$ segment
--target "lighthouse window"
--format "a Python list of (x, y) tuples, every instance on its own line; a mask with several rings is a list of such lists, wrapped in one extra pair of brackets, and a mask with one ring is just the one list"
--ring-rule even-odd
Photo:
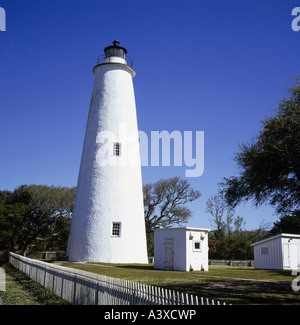
[(125, 59), (126, 57), (126, 55), (123, 49), (119, 48), (112, 47), (108, 49), (107, 49), (105, 53), (105, 57), (109, 57), (114, 56), (120, 57)]
[(119, 142), (115, 142), (114, 144), (113, 142), (113, 155), (118, 156), (120, 156), (121, 152), (121, 144)]
[(116, 237), (120, 237), (121, 225), (121, 223), (117, 222), (113, 222), (112, 227), (112, 236)]

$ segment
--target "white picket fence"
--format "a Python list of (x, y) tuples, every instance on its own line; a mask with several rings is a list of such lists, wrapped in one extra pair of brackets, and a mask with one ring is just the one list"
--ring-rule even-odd
[[(200, 299), (192, 294), (182, 293), (158, 287), (135, 282), (116, 278), (105, 277), (102, 282), (99, 283), (99, 304), (108, 305), (221, 305), (220, 301), (216, 301), (201, 297)], [(222, 304), (227, 305), (224, 301)]]
[(24, 257), (10, 252), (9, 255), (9, 262), (15, 267), (28, 275), (33, 280), (54, 292), (58, 296), (74, 305), (220, 305), (221, 302), (197, 297), (190, 294), (186, 294), (165, 289), (132, 281), (110, 277), (80, 270), (56, 265)]

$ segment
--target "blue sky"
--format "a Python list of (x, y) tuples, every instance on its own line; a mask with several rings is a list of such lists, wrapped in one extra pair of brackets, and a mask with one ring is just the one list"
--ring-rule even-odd
[[(209, 216), (205, 211), (205, 201), (218, 192), (218, 184), (222, 179), (238, 173), (233, 159), (234, 153), (238, 151), (238, 143), (250, 141), (261, 128), (260, 121), (273, 113), (280, 99), (285, 96), (285, 85), (293, 85), (293, 76), (299, 76), (300, 66), (300, 33), (292, 30), (292, 9), (300, 6), (300, 1), (286, 0), (273, 1), (263, 0), (242, 1), (238, 0), (135, 1), (63, 0), (0, 0), (0, 6), (6, 10), (6, 32), (0, 32), (0, 153), (0, 190), (13, 190), (21, 184), (41, 184), (67, 186), (76, 186), (87, 117), (94, 78), (92, 70), (97, 58), (103, 51), (117, 37), (121, 45), (127, 48), (137, 73), (134, 82), (139, 128), (148, 134), (152, 131), (205, 131), (205, 170), (201, 177), (188, 179), (194, 189), (198, 189), (202, 194), (201, 198), (190, 205), (194, 214), (188, 226), (211, 228)], [(236, 208), (236, 214), (244, 218), (246, 229), (256, 229), (262, 221), (274, 223), (278, 218), (271, 208), (266, 206), (256, 209), (250, 203)], [(176, 176), (184, 177), (185, 167), (149, 167), (142, 167), (143, 183), (155, 182), (160, 179)]]

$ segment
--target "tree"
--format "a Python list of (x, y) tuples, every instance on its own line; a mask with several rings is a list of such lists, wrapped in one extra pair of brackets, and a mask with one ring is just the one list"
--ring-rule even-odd
[(0, 203), (0, 250), (7, 250), (14, 251), (19, 234), (19, 230), (21, 226), (24, 216), (26, 213), (27, 207), (25, 204), (21, 203), (10, 204)]
[[(230, 233), (231, 231), (231, 225), (233, 218), (232, 220), (234, 213), (234, 209), (228, 206), (227, 205), (223, 198), (219, 195), (215, 195), (213, 196), (207, 200), (206, 205), (206, 212), (210, 214), (211, 215), (210, 220), (212, 226), (216, 228), (216, 232), (221, 234), (226, 233)], [(225, 221), (224, 218), (224, 213), (225, 215)]]
[(225, 199), (220, 195), (215, 195), (208, 199), (206, 203), (206, 212), (211, 215), (210, 219), (213, 229), (210, 233), (209, 238), (209, 257), (213, 259), (253, 259), (253, 250), (250, 244), (270, 236), (266, 230), (267, 224), (262, 223), (258, 229), (249, 231), (243, 229), (245, 223), (242, 217), (238, 216), (234, 217), (234, 209), (228, 205)]
[(234, 218), (234, 209), (228, 206), (224, 198), (220, 195), (215, 195), (207, 200), (206, 205), (206, 212), (211, 215), (210, 220), (213, 228), (215, 228), (210, 234), (210, 253), (209, 251), (210, 258), (226, 259), (241, 258), (237, 256), (243, 255), (245, 246), (245, 239), (242, 235), (242, 227), (244, 224), (243, 218), (239, 217)]
[(287, 233), (300, 234), (300, 210), (296, 210), (290, 215), (285, 215), (281, 216), (279, 220), (274, 223), (273, 227), (270, 231), (270, 235), (274, 235), (282, 233)]
[(235, 160), (241, 171), (239, 176), (234, 176), (229, 178), (225, 178), (222, 184), (221, 192), (225, 197), (228, 203), (234, 207), (243, 201), (253, 200), (256, 206), (267, 203), (275, 207), (278, 214), (290, 214), (300, 209), (300, 79), (297, 77), (295, 86), (288, 89), (288, 97), (283, 99), (280, 103), (275, 115), (262, 121), (262, 128), (257, 137), (253, 139), (251, 143), (247, 144), (245, 143), (240, 146), (240, 152), (235, 155)]
[(153, 184), (147, 184), (143, 186), (144, 200), (144, 207), (145, 221), (148, 244), (148, 249), (151, 253), (152, 251), (153, 244), (151, 235), (154, 228), (161, 227), (167, 228), (173, 225), (181, 225), (187, 222), (192, 213), (190, 209), (184, 205), (197, 199), (201, 196), (200, 192), (192, 189), (189, 183), (185, 179), (181, 179), (178, 177), (168, 179), (162, 179)]
[(36, 185), (22, 185), (10, 193), (2, 193), (0, 197), (4, 203), (0, 203), (0, 228), (5, 229), (11, 229), (7, 232), (3, 231), (0, 233), (1, 237), (0, 243), (10, 242), (9, 249), (14, 250), (21, 250), (24, 255), (30, 248), (41, 249), (48, 249), (66, 246), (66, 242), (69, 230), (70, 222), (70, 218), (72, 214), (75, 194), (75, 188), (60, 187)]

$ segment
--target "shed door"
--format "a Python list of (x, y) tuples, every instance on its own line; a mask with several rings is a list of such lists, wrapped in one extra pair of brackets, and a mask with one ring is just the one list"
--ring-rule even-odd
[(289, 249), (289, 244), (285, 243), (283, 245), (283, 256), (284, 268), (289, 268), (290, 266), (290, 259), (289, 254), (290, 256)]
[(166, 269), (173, 270), (174, 255), (173, 246), (173, 238), (171, 239), (167, 238), (164, 243), (165, 253), (164, 268)]
[(298, 267), (298, 262), (299, 264), (298, 257), (298, 252), (297, 245), (295, 244), (290, 244), (290, 268), (293, 269), (297, 269)]
[(287, 244), (283, 244), (284, 260), (284, 267), (290, 269), (296, 269), (298, 268), (300, 263), (299, 259), (298, 250), (297, 244), (291, 244), (293, 243)]

